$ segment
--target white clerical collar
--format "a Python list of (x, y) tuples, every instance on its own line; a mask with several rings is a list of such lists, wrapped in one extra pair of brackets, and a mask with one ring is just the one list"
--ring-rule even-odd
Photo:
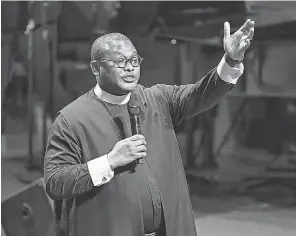
[(94, 91), (95, 94), (102, 100), (109, 103), (114, 104), (122, 105), (127, 103), (129, 101), (131, 92), (126, 95), (117, 96), (106, 92), (107, 91), (102, 90), (98, 84), (96, 84)]

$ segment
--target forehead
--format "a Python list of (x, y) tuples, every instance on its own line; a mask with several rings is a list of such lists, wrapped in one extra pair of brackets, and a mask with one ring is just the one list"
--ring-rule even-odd
[(137, 54), (137, 51), (133, 44), (129, 41), (114, 41), (108, 43), (106, 49), (106, 54), (110, 56), (122, 56), (129, 57), (135, 54)]

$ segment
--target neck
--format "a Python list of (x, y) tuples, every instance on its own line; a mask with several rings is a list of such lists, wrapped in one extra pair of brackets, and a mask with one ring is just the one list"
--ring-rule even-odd
[[(116, 88), (114, 85), (110, 84), (106, 84), (101, 82), (104, 81), (104, 78), (102, 79), (103, 78), (97, 78), (97, 83), (102, 90), (112, 95), (118, 96), (122, 96), (127, 95), (130, 93), (129, 91), (127, 92), (117, 89)], [(105, 78), (105, 79), (109, 79), (107, 78)]]

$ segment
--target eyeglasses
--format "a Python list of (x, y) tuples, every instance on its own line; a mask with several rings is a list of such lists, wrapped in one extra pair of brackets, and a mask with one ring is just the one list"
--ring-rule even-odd
[(104, 58), (100, 58), (99, 60), (103, 60), (110, 61), (114, 62), (117, 66), (119, 68), (125, 68), (128, 62), (130, 62), (133, 67), (138, 67), (141, 63), (143, 61), (143, 57), (142, 59), (139, 55), (135, 56), (134, 56), (129, 59), (128, 59), (121, 57), (116, 60), (112, 60)]

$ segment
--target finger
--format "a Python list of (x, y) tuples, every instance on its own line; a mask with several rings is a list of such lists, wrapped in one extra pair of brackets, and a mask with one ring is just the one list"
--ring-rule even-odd
[(251, 20), (249, 19), (243, 24), (245, 25), (241, 26), (242, 27), (238, 30), (244, 33), (245, 32), (249, 30), (251, 26)]
[(243, 36), (244, 35), (242, 31), (238, 31), (234, 33), (234, 37), (235, 36), (237, 41), (240, 42), (242, 40)]
[(247, 39), (241, 43), (240, 50), (245, 51), (250, 45), (250, 41), (251, 40)]
[(241, 41), (243, 41), (248, 40), (246, 39), (252, 40), (254, 35), (254, 29), (253, 28), (251, 29), (250, 30), (247, 35), (243, 35), (241, 39)]
[(224, 38), (229, 38), (230, 36), (230, 26), (229, 22), (225, 22), (224, 25)]
[(137, 159), (143, 158), (147, 156), (147, 153), (145, 152), (140, 152), (135, 155), (136, 156), (136, 160)]
[(145, 140), (145, 137), (144, 136), (140, 134), (135, 134), (137, 135), (134, 135), (128, 138), (128, 140), (134, 141), (141, 140)]
[(254, 28), (251, 28), (249, 34), (247, 35), (247, 39), (252, 40), (254, 35)]
[(146, 145), (147, 143), (145, 140), (141, 139), (142, 140), (133, 141), (134, 146), (136, 147), (142, 145)]
[(138, 153), (139, 152), (147, 152), (147, 147), (143, 145), (135, 147), (134, 151)]

